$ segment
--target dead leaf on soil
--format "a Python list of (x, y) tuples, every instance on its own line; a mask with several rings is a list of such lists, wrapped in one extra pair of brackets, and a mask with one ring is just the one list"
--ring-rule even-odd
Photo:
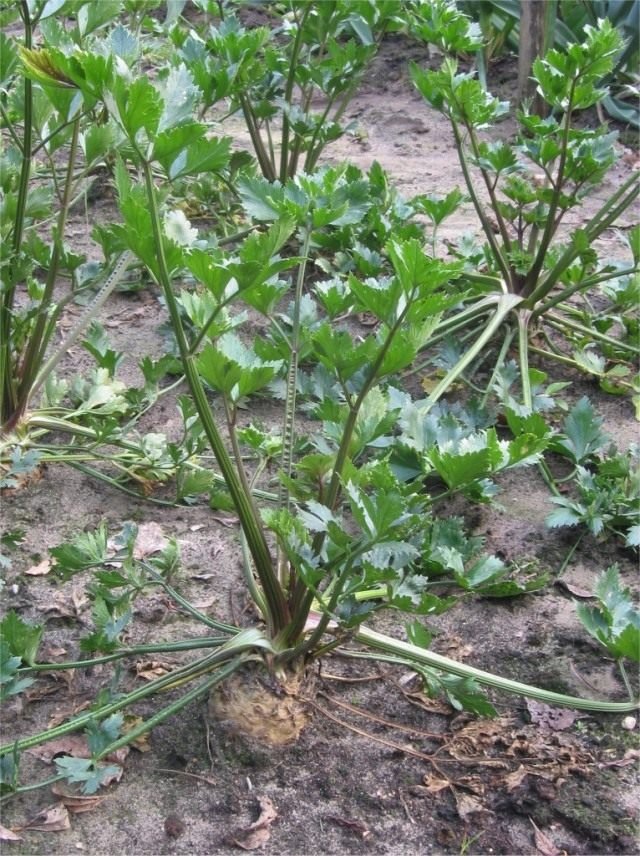
[(448, 780), (439, 778), (430, 774), (426, 774), (423, 780), (425, 790), (430, 793), (438, 793), (450, 787), (451, 784)]
[(146, 681), (151, 681), (167, 674), (174, 668), (171, 664), (160, 661), (139, 661), (135, 666), (136, 675)]
[(527, 699), (526, 704), (532, 723), (544, 728), (554, 731), (563, 731), (571, 728), (578, 716), (576, 711), (566, 708), (555, 708), (532, 699)]
[(535, 776), (550, 781), (554, 781), (555, 777), (552, 773), (546, 772), (543, 770), (536, 770), (520, 765), (516, 770), (504, 776), (503, 781), (507, 788), (507, 791), (510, 793), (520, 786), (524, 781), (527, 776)]
[(446, 643), (442, 648), (442, 653), (447, 656), (459, 662), (463, 661), (473, 653), (473, 646), (465, 643), (460, 637), (453, 636), (448, 638)]
[(327, 815), (326, 819), (333, 822), (342, 827), (354, 832), (364, 839), (371, 835), (370, 830), (362, 822), (346, 818), (342, 818), (337, 816)]
[(270, 835), (270, 827), (277, 817), (277, 812), (273, 803), (269, 797), (262, 796), (257, 798), (260, 813), (258, 819), (245, 830), (240, 833), (238, 837), (232, 839), (232, 843), (244, 850), (252, 850), (263, 848), (269, 839)]
[(585, 589), (561, 579), (555, 581), (554, 585), (575, 597), (581, 599), (594, 599), (593, 592)]
[[(133, 748), (142, 753), (150, 751), (151, 747), (149, 742), (150, 732), (144, 732), (134, 739), (129, 745)], [(125, 733), (130, 731), (139, 726), (144, 722), (143, 718), (139, 716), (129, 714), (124, 716), (124, 722), (123, 729)]]
[(46, 832), (55, 832), (68, 830), (71, 826), (69, 813), (65, 805), (61, 801), (45, 808), (23, 826), (18, 827), (19, 831), (34, 830)]
[(217, 601), (217, 597), (212, 597), (200, 600), (191, 600), (190, 602), (193, 607), (198, 610), (203, 611), (211, 608)]
[(549, 837), (539, 829), (531, 818), (529, 818), (534, 830), (534, 842), (538, 853), (542, 856), (562, 856), (563, 851), (560, 851)]
[(0, 824), (0, 841), (18, 841), (22, 840), (22, 837), (18, 835), (12, 830)]
[(459, 792), (454, 787), (453, 791), (455, 799), (457, 812), (462, 821), (466, 821), (470, 819), (472, 815), (479, 814), (486, 814), (490, 812), (477, 798), (468, 794)]
[(104, 796), (68, 794), (58, 782), (51, 787), (53, 794), (59, 798), (61, 802), (67, 809), (70, 814), (79, 814), (91, 811), (99, 806), (105, 800)]
[(160, 552), (166, 548), (168, 544), (168, 540), (164, 535), (161, 526), (153, 522), (141, 524), (138, 528), (136, 539), (133, 551), (133, 558), (141, 560), (155, 553)]
[(45, 575), (49, 573), (52, 565), (51, 560), (47, 558), (43, 560), (37, 564), (24, 571), (25, 574), (35, 576)]
[(91, 706), (91, 700), (87, 700), (78, 705), (70, 706), (67, 708), (58, 708), (54, 714), (50, 718), (47, 724), (47, 728), (50, 729), (56, 727), (66, 721), (71, 717), (85, 710)]

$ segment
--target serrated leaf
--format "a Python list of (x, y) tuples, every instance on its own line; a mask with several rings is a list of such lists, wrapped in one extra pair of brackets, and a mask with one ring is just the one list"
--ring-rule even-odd
[(2, 638), (0, 638), (0, 702), (9, 697), (20, 693), (34, 683), (33, 678), (18, 678), (16, 674), (22, 663), (21, 656), (13, 656), (7, 642)]
[(603, 422), (602, 418), (596, 415), (593, 406), (585, 395), (571, 409), (563, 425), (563, 431), (565, 436), (555, 440), (552, 445), (556, 450), (569, 455), (575, 463), (579, 464), (604, 447), (608, 439), (601, 429)]
[(100, 787), (120, 777), (123, 769), (116, 765), (99, 765), (90, 759), (76, 758), (69, 756), (64, 756), (53, 760), (60, 774), (65, 777), (68, 782), (82, 784), (82, 793), (89, 795), (96, 793)]
[(44, 629), (43, 625), (32, 625), (23, 621), (15, 611), (11, 610), (3, 619), (0, 625), (0, 638), (6, 642), (12, 655), (19, 657), (22, 662), (30, 666), (34, 664)]

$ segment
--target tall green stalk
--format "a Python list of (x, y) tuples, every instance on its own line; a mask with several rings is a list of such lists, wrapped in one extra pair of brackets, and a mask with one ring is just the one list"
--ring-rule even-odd
[(275, 571), (275, 565), (268, 546), (257, 508), (251, 494), (246, 491), (227, 450), (210, 408), (196, 365), (196, 359), (186, 338), (165, 257), (162, 232), (151, 165), (147, 160), (141, 160), (157, 256), (159, 284), (162, 288), (178, 347), (185, 376), (204, 430), (233, 501), (264, 593), (270, 634), (274, 636), (288, 624), (289, 610)]
[[(33, 134), (33, 94), (32, 81), (25, 75), (24, 83), (23, 133), (20, 143), (21, 159), (21, 166), (12, 239), (12, 261), (9, 267), (8, 282), (0, 294), (0, 426), (4, 426), (16, 410), (18, 405), (18, 394), (15, 381), (12, 354), (12, 319), (24, 231), (27, 201), (31, 171)], [(24, 46), (28, 49), (32, 49), (33, 25), (27, 0), (21, 0), (19, 5), (24, 28)]]

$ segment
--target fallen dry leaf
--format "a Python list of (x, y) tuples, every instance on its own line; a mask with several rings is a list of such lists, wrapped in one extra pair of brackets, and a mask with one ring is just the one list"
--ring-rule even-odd
[(0, 824), (0, 841), (18, 841), (22, 840), (22, 837), (18, 835), (12, 830)]
[(51, 569), (51, 563), (50, 559), (44, 559), (44, 560), (24, 571), (25, 574), (35, 576), (44, 575), (48, 574)]
[(484, 813), (488, 813), (488, 809), (475, 797), (458, 791), (453, 789), (456, 804), (456, 808), (459, 816), (463, 821), (467, 821), (472, 815)]
[(581, 599), (594, 599), (593, 592), (561, 579), (554, 582), (554, 586), (563, 590), (575, 597)]
[(176, 815), (172, 814), (167, 816), (164, 823), (165, 834), (171, 838), (176, 838), (183, 834), (186, 828), (185, 823)]
[(62, 802), (58, 802), (43, 809), (32, 819), (22, 826), (18, 827), (19, 831), (30, 830), (34, 830), (46, 832), (51, 832), (64, 831), (70, 828), (71, 824), (68, 810)]
[(238, 835), (240, 836), (232, 839), (232, 843), (245, 850), (252, 850), (263, 848), (269, 839), (270, 835), (270, 827), (277, 817), (277, 812), (273, 803), (269, 797), (257, 797), (260, 813), (258, 819)]
[(562, 852), (558, 849), (550, 838), (539, 829), (531, 818), (529, 818), (534, 830), (534, 842), (538, 853), (542, 856), (562, 856)]
[(190, 602), (193, 607), (198, 610), (203, 611), (208, 609), (212, 607), (217, 601), (217, 597), (213, 596), (213, 597), (206, 598), (201, 600), (191, 600)]
[(424, 787), (429, 793), (437, 793), (450, 787), (451, 783), (445, 779), (438, 778), (430, 774), (426, 774), (423, 779)]
[(348, 829), (356, 833), (363, 839), (367, 838), (371, 834), (369, 830), (362, 822), (346, 818), (342, 818), (337, 816), (327, 815), (326, 819), (335, 823), (340, 826)]
[(135, 666), (136, 675), (146, 681), (150, 681), (167, 674), (174, 668), (168, 663), (160, 661), (139, 661)]
[(59, 783), (55, 783), (51, 788), (53, 794), (58, 798), (71, 814), (78, 814), (90, 811), (94, 809), (104, 801), (105, 796), (85, 795), (71, 794), (67, 793)]
[(531, 699), (527, 699), (526, 704), (532, 723), (545, 728), (555, 731), (563, 731), (572, 727), (578, 715), (576, 711), (565, 708), (556, 708)]
[(148, 523), (144, 523), (139, 526), (133, 551), (134, 558), (141, 560), (155, 553), (160, 552), (166, 548), (168, 544), (168, 540), (164, 535), (162, 529), (159, 524), (152, 522)]
[(85, 710), (91, 706), (91, 701), (87, 700), (78, 705), (71, 705), (66, 708), (57, 708), (55, 713), (50, 718), (47, 724), (47, 728), (51, 729), (61, 724), (67, 720), (72, 716), (77, 714)]
[(90, 753), (88, 749), (86, 739), (79, 735), (72, 734), (58, 738), (41, 745), (31, 747), (25, 750), (27, 754), (33, 755), (46, 763), (52, 763), (55, 757), (66, 755), (77, 757), (86, 758), (90, 757)]

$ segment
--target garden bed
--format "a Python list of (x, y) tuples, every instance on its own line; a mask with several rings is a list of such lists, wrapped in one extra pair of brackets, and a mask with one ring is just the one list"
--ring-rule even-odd
[[(418, 693), (412, 673), (331, 656), (314, 667), (317, 693), (308, 703), (314, 722), (292, 747), (270, 749), (234, 734), (227, 725), (210, 721), (202, 699), (158, 727), (124, 758), (122, 779), (97, 794), (100, 803), (72, 807), (69, 828), (56, 831), (56, 818), (42, 817), (5, 848), (16, 853), (229, 853), (256, 842), (247, 831), (262, 809), (263, 824), (252, 832), (267, 854), (542, 853), (634, 853), (637, 849), (634, 826), (640, 790), (636, 781), (638, 742), (623, 726), (623, 716), (576, 713), (490, 692), (499, 716), (481, 719)], [(549, 585), (534, 593), (503, 600), (469, 597), (450, 612), (429, 620), (436, 652), (506, 676), (568, 694), (624, 699), (624, 688), (613, 665), (579, 623), (573, 601), (588, 596), (598, 575), (616, 561), (626, 585), (636, 584), (637, 556), (619, 542), (583, 537), (561, 576), (560, 569), (577, 536), (574, 529), (548, 530), (549, 492), (534, 467), (497, 477), (501, 491), (494, 505), (471, 505), (454, 498), (447, 513), (463, 516), (470, 532), (486, 539), (486, 549), (527, 574), (549, 574)], [(161, 537), (177, 539), (183, 560), (174, 585), (199, 609), (221, 621), (250, 625), (256, 619), (242, 592), (241, 551), (235, 517), (200, 506), (165, 508), (132, 498), (67, 467), (50, 465), (36, 481), (2, 496), (4, 528), (27, 533), (12, 554), (3, 597), (5, 609), (45, 624), (45, 647), (52, 662), (76, 652), (79, 633), (86, 631), (90, 611), (81, 574), (64, 584), (37, 570), (50, 548), (104, 522), (112, 535), (128, 521), (157, 527), (150, 530), (152, 553)], [(406, 59), (421, 61), (423, 50), (397, 36), (387, 39), (348, 111), (355, 129), (325, 151), (325, 164), (349, 160), (366, 170), (377, 160), (395, 181), (401, 194), (444, 193), (462, 183), (448, 124), (411, 88)], [(112, 296), (101, 316), (113, 346), (127, 355), (119, 375), (127, 382), (138, 381), (137, 359), (163, 354), (165, 311), (153, 286)], [(110, 666), (96, 666), (63, 681), (57, 672), (44, 676), (2, 716), (7, 736), (38, 731), (89, 701), (113, 679)], [(551, 379), (571, 381), (561, 396), (571, 405), (587, 394), (620, 450), (637, 439), (637, 424), (628, 398), (605, 396), (595, 382), (546, 364)], [(127, 640), (130, 645), (182, 637), (197, 630), (186, 615), (160, 594), (141, 599)], [(108, 182), (81, 212), (73, 213), (68, 236), (76, 251), (99, 258), (87, 235), (92, 225), (115, 218), (113, 200)], [(65, 799), (46, 790), (22, 794), (5, 807), (3, 825), (23, 827), (42, 810)], [(181, 425), (172, 400), (164, 399), (145, 416), (141, 428), (179, 437)], [(165, 662), (137, 660), (124, 664), (121, 687), (129, 689), (178, 661), (169, 654)], [(637, 153), (620, 145), (620, 157), (601, 188), (603, 197), (629, 176)], [(442, 237), (454, 241), (475, 224), (469, 206), (445, 223)], [(500, 81), (501, 97), (509, 97), (516, 85), (514, 61), (503, 59), (492, 72)], [(618, 259), (626, 250), (620, 232), (611, 228), (600, 241), (604, 255)], [(27, 764), (40, 774), (51, 757), (46, 744), (29, 752)], [(276, 411), (269, 402), (251, 404), (251, 416), (271, 425)], [(74, 349), (59, 371), (71, 378), (87, 357)], [(374, 625), (393, 635), (402, 635), (402, 624), (391, 612)], [(508, 122), (496, 128), (499, 135), (514, 131)], [(153, 711), (147, 701), (136, 712), (142, 716)], [(365, 338), (371, 330), (362, 322), (358, 334)]]

